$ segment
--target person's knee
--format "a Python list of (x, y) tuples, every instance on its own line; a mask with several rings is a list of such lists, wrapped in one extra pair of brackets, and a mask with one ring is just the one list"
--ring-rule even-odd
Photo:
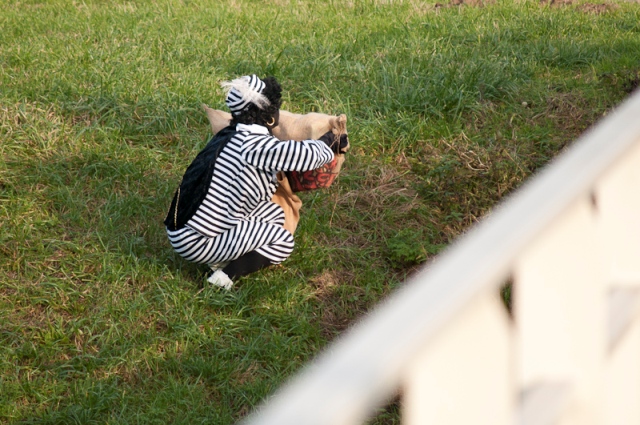
[(263, 251), (268, 252), (273, 264), (279, 264), (289, 258), (293, 251), (294, 247), (293, 241), (290, 243), (283, 243), (273, 244), (264, 248)]

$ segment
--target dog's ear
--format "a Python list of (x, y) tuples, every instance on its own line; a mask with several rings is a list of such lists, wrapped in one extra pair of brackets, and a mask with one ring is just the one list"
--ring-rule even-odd
[(336, 128), (341, 132), (339, 133), (346, 133), (347, 116), (345, 114), (341, 114), (337, 116), (336, 124)]
[(347, 119), (346, 114), (342, 114), (337, 116), (333, 126), (332, 130), (335, 135), (339, 137), (340, 154), (344, 154), (348, 151), (350, 146), (348, 138), (346, 125)]
[(332, 118), (331, 125), (332, 129), (335, 135), (336, 134), (346, 134), (347, 132), (346, 124), (347, 122), (347, 118), (345, 114), (341, 114)]

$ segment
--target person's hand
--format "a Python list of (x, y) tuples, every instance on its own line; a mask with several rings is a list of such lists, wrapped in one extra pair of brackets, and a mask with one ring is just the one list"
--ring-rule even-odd
[(349, 146), (348, 135), (344, 134), (340, 136), (339, 140), (333, 132), (329, 131), (320, 137), (319, 139), (329, 146), (335, 154), (343, 154), (348, 150)]

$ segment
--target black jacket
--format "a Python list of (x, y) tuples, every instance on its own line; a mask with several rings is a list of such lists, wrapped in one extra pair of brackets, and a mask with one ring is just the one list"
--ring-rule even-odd
[(234, 126), (228, 126), (218, 132), (198, 154), (186, 170), (179, 186), (175, 193), (168, 213), (164, 223), (169, 230), (173, 231), (181, 229), (195, 213), (207, 194), (213, 174), (215, 163), (221, 151), (225, 147), (236, 131)]

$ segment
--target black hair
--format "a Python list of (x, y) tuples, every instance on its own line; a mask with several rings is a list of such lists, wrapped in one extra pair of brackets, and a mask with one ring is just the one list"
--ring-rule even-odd
[(237, 115), (232, 114), (231, 126), (239, 123), (246, 124), (256, 124), (269, 127), (267, 124), (275, 120), (277, 124), (280, 107), (282, 103), (281, 95), (283, 90), (280, 85), (274, 77), (268, 77), (262, 80), (265, 84), (262, 94), (269, 100), (270, 104), (261, 110), (256, 104), (251, 103)]

